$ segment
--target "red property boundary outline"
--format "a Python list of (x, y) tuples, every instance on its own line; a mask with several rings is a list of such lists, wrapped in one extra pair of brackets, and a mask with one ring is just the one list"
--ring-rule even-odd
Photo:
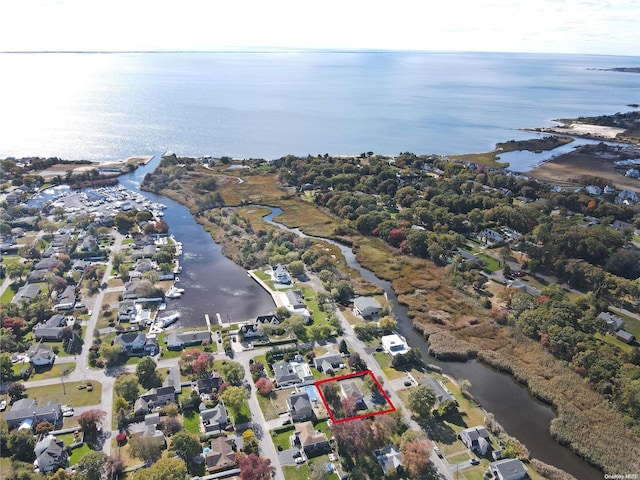
[[(354, 420), (362, 418), (366, 418), (378, 415), (395, 412), (396, 408), (376, 377), (371, 370), (364, 370), (362, 371), (317, 381), (314, 384), (329, 415), (332, 423), (340, 423)], [(379, 390), (381, 392), (390, 408), (385, 410), (339, 419), (335, 418), (321, 389), (320, 385), (325, 383), (343, 380), (348, 378), (361, 377), (369, 374), (373, 379)]]

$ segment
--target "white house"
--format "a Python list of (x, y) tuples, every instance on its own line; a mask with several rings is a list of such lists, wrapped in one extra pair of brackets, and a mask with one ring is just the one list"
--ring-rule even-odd
[(490, 437), (488, 432), (484, 426), (478, 426), (477, 427), (467, 428), (460, 433), (460, 438), (462, 441), (470, 450), (475, 451), (482, 455), (484, 455), (490, 445)]
[(273, 280), (279, 283), (284, 284), (291, 284), (291, 279), (290, 274), (285, 266), (281, 264), (277, 264), (272, 270), (272, 276)]
[(381, 342), (383, 351), (393, 356), (400, 354), (405, 354), (409, 351), (409, 347), (406, 342), (404, 338), (396, 334), (390, 334), (382, 337)]

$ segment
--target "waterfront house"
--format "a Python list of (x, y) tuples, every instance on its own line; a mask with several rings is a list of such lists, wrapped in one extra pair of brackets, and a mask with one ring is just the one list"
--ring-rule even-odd
[(354, 306), (353, 310), (355, 314), (363, 318), (368, 319), (376, 319), (379, 315), (382, 309), (381, 305), (373, 298), (369, 297), (356, 297), (353, 301)]
[(306, 305), (304, 301), (304, 296), (300, 290), (287, 290), (285, 293), (287, 299), (288, 305), (289, 310), (293, 310), (293, 311), (305, 309)]
[(239, 334), (244, 338), (256, 338), (265, 336), (259, 330), (260, 325), (264, 325), (267, 324), (275, 326), (280, 324), (279, 318), (275, 315), (263, 315), (258, 317), (254, 320), (250, 321), (240, 326), (239, 330)]
[(484, 426), (478, 426), (465, 429), (460, 434), (460, 438), (465, 445), (471, 450), (483, 455), (485, 454), (490, 445), (490, 437), (488, 432)]
[(200, 411), (201, 427), (201, 431), (205, 434), (222, 432), (229, 424), (229, 418), (225, 406), (221, 400), (216, 406), (210, 409), (207, 409)]
[(394, 356), (400, 354), (406, 354), (409, 350), (408, 344), (406, 342), (403, 338), (396, 334), (392, 334), (381, 337), (381, 344), (384, 352), (388, 353), (389, 355)]
[(293, 392), (287, 399), (287, 404), (289, 408), (289, 413), (293, 422), (298, 422), (310, 420), (314, 417), (314, 413), (309, 396), (306, 392)]
[(490, 463), (489, 468), (496, 480), (524, 480), (529, 478), (526, 469), (520, 460), (511, 458)]
[(327, 436), (323, 432), (315, 430), (313, 423), (309, 421), (296, 424), (296, 427), (293, 438), (293, 445), (302, 448), (307, 456), (309, 456), (330, 451), (330, 446)]
[(446, 401), (450, 401), (457, 404), (457, 400), (455, 398), (451, 393), (440, 380), (430, 376), (428, 376), (423, 380), (421, 381), (421, 385), (425, 385), (429, 387), (434, 391), (438, 405)]
[(56, 471), (61, 468), (65, 469), (68, 465), (68, 455), (62, 440), (56, 440), (55, 436), (49, 434), (37, 443), (34, 448), (34, 452), (36, 457), (34, 464), (39, 470), (41, 472), (51, 472)]
[(128, 332), (115, 337), (114, 344), (122, 346), (122, 353), (131, 356), (155, 355), (159, 352), (159, 348), (157, 338), (149, 336), (142, 332)]
[(211, 343), (211, 333), (207, 330), (198, 331), (176, 332), (174, 331), (170, 332), (166, 339), (167, 347), (170, 350), (181, 350), (186, 347), (191, 346), (200, 345), (204, 343)]
[(234, 440), (225, 436), (219, 436), (212, 440), (209, 449), (205, 450), (204, 457), (207, 474), (211, 474), (231, 469), (236, 466), (236, 450), (237, 448)]
[(279, 283), (288, 285), (292, 283), (291, 277), (286, 267), (282, 264), (278, 264), (272, 268), (272, 277), (274, 281)]
[(60, 425), (63, 419), (61, 405), (57, 403), (48, 402), (46, 405), (42, 406), (37, 405), (35, 399), (24, 398), (14, 402), (10, 411), (6, 412), (4, 418), (10, 428), (14, 428), (26, 422), (34, 426), (41, 422), (46, 421), (56, 426)]
[(382, 469), (385, 476), (392, 475), (402, 467), (402, 453), (393, 445), (390, 444), (383, 448), (373, 452), (378, 461)]

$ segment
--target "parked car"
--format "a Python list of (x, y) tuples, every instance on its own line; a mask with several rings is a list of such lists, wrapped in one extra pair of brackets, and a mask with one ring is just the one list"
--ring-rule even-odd
[(295, 463), (297, 464), (301, 464), (305, 462), (306, 461), (304, 457), (299, 457), (295, 458)]
[(438, 446), (434, 446), (434, 451), (439, 458), (443, 458), (443, 455), (441, 451)]
[(476, 457), (475, 457), (470, 460), (471, 465), (478, 465), (480, 464), (480, 460)]
[(291, 420), (292, 419), (287, 419), (283, 421), (283, 425), (288, 425), (292, 423)]
[(406, 380), (404, 383), (405, 388), (406, 387), (410, 387), (412, 386), (412, 382), (410, 380)]
[(295, 453), (294, 451), (293, 458), (299, 458), (303, 455), (302, 454), (300, 451), (296, 451)]
[(6, 400), (2, 400), (1, 402), (0, 400), (0, 411), (4, 411), (6, 409), (7, 405), (7, 404)]
[(62, 412), (63, 417), (72, 417), (74, 414), (74, 410), (72, 409), (68, 410), (66, 410)]

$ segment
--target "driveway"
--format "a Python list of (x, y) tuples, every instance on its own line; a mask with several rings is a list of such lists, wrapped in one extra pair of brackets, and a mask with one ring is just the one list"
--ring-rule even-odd
[(285, 450), (278, 453), (278, 457), (279, 459), (280, 465), (285, 466), (296, 466), (295, 459), (293, 456), (295, 453), (301, 451), (297, 448), (291, 448), (286, 450)]

